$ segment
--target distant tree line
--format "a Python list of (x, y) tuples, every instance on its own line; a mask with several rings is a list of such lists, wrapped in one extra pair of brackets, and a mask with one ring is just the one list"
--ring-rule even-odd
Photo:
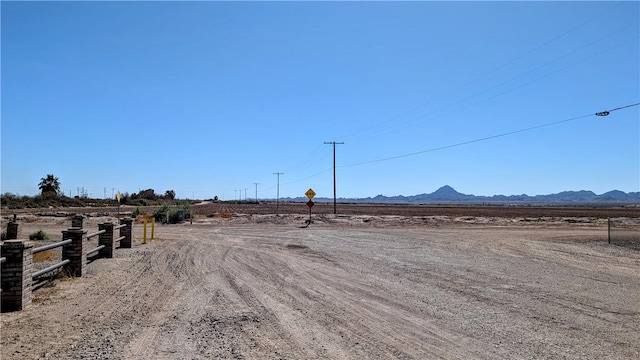
[(126, 192), (121, 195), (120, 203), (123, 205), (149, 205), (160, 200), (175, 200), (175, 190), (167, 190), (164, 195), (156, 194), (154, 189), (145, 189), (147, 190), (142, 190), (137, 193), (130, 194)]
[[(61, 190), (61, 183), (58, 177), (52, 174), (48, 174), (39, 181), (40, 194), (35, 196), (22, 196), (11, 193), (5, 193), (0, 196), (1, 207), (13, 208), (65, 207), (104, 206), (114, 206), (118, 204), (116, 199), (91, 199), (87, 196), (79, 196), (71, 197), (65, 196)], [(120, 202), (121, 205), (128, 205), (143, 206), (165, 204), (163, 203), (176, 201), (176, 194), (174, 190), (168, 190), (163, 194), (156, 194), (154, 189), (146, 189), (138, 192), (130, 194), (126, 192), (121, 195)]]

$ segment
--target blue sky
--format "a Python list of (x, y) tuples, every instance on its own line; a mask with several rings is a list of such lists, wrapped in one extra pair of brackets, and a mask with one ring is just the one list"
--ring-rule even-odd
[[(444, 185), (475, 195), (547, 194), (567, 190), (640, 191), (640, 105), (618, 110), (603, 118), (592, 114), (640, 102), (640, 3), (636, 2), (88, 2), (2, 2), (1, 89), (1, 192), (34, 195), (40, 178), (50, 173), (59, 177), (64, 193), (75, 195), (81, 186), (93, 197), (111, 196), (112, 190), (131, 193), (150, 188), (161, 194), (172, 188), (180, 198), (234, 198), (254, 195), (256, 182), (260, 199), (276, 197), (276, 172), (280, 172), (280, 197), (298, 197), (311, 187), (322, 197), (333, 196), (332, 146), (323, 143), (337, 140), (338, 198), (429, 193)], [(459, 144), (557, 122), (557, 124), (453, 147)]]

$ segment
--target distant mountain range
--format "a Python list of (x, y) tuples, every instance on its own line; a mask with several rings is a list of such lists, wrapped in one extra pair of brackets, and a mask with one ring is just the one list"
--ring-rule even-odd
[[(448, 185), (440, 188), (433, 193), (408, 196), (387, 196), (379, 195), (375, 197), (361, 198), (339, 198), (338, 202), (361, 203), (428, 204), (548, 204), (566, 205), (575, 204), (640, 204), (640, 192), (633, 192), (627, 193), (615, 190), (598, 195), (591, 191), (566, 191), (555, 194), (530, 196), (526, 195), (510, 195), (478, 196), (460, 193)], [(305, 202), (309, 200), (305, 197), (285, 198), (281, 201)], [(314, 202), (331, 202), (333, 198), (313, 198)]]

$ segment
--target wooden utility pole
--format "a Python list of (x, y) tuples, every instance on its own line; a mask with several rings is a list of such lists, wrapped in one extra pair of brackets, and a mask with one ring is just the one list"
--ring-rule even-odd
[(258, 204), (258, 184), (260, 183), (253, 183), (255, 186), (255, 194), (256, 204)]
[(337, 214), (337, 207), (336, 180), (336, 145), (343, 144), (345, 143), (343, 142), (337, 142), (334, 141), (330, 142), (324, 142), (324, 144), (329, 144), (333, 145), (333, 178), (334, 198), (334, 214)]
[(279, 179), (280, 175), (282, 175), (285, 173), (277, 172), (272, 174), (277, 175), (277, 195), (276, 208), (276, 212), (278, 215), (279, 207)]

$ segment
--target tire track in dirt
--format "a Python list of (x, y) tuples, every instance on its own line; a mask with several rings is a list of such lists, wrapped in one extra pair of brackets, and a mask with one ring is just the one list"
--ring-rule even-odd
[[(343, 264), (352, 265), (352, 269), (367, 269), (374, 274), (380, 274), (378, 268), (388, 272), (387, 279), (398, 273), (397, 281), (410, 280), (419, 293), (406, 293), (408, 299), (423, 299), (432, 318), (449, 319), (444, 326), (455, 332), (490, 342), (499, 334), (501, 339), (519, 339), (510, 356), (524, 346), (522, 356), (526, 357), (527, 349), (537, 348), (552, 354), (570, 349), (576, 353), (591, 349), (585, 356), (610, 357), (609, 351), (630, 354), (638, 353), (636, 324), (629, 319), (638, 319), (638, 256), (626, 250), (626, 256), (613, 257), (608, 248), (595, 246), (600, 255), (590, 268), (599, 278), (605, 277), (608, 282), (581, 278), (580, 284), (574, 284), (573, 279), (585, 273), (586, 267), (573, 265), (578, 259), (584, 259), (585, 244), (569, 244), (571, 261), (566, 261), (547, 249), (558, 245), (541, 241), (539, 236), (517, 261), (504, 254), (509, 252), (499, 237), (506, 236), (514, 249), (530, 243), (522, 240), (518, 237), (531, 237), (532, 232), (505, 232), (493, 230), (487, 233), (498, 238), (490, 241), (480, 235), (478, 231), (457, 231), (455, 242), (447, 235), (444, 242), (438, 237), (450, 233), (430, 230), (426, 232), (407, 231), (405, 239), (395, 236), (380, 239), (381, 230), (371, 235), (369, 244), (364, 246), (362, 239), (367, 239), (366, 235), (358, 236), (354, 244), (340, 247), (339, 257), (345, 252)], [(344, 244), (344, 235), (334, 236), (329, 232), (320, 239), (311, 238), (309, 243), (324, 249), (329, 249), (339, 241)], [(635, 280), (626, 275), (631, 268), (636, 268)], [(396, 249), (413, 248), (415, 256)], [(488, 333), (485, 324), (499, 324)], [(616, 300), (608, 300), (610, 293), (620, 294)], [(406, 285), (397, 288), (398, 292), (408, 291)], [(603, 338), (603, 329), (614, 336)], [(423, 243), (422, 250), (415, 249), (415, 243)], [(601, 266), (603, 262), (616, 264), (616, 266)], [(457, 316), (453, 309), (466, 316)], [(599, 352), (592, 352), (596, 343)], [(394, 235), (398, 231), (387, 231)]]
[(115, 259), (100, 259), (89, 265), (89, 276), (59, 283), (51, 292), (51, 300), (40, 303), (23, 312), (2, 314), (1, 354), (12, 359), (52, 358), (58, 359), (282, 359), (313, 359), (532, 358), (637, 358), (639, 354), (637, 325), (640, 321), (639, 253), (571, 239), (591, 235), (593, 230), (485, 229), (430, 229), (422, 227), (385, 229), (319, 228), (299, 229), (297, 225), (162, 225), (155, 230), (159, 240), (117, 252)]
[[(261, 246), (259, 254), (245, 248), (246, 255), (236, 257), (231, 270), (235, 279), (240, 278), (244, 284), (254, 284), (251, 290), (268, 308), (276, 308), (283, 325), (305, 349), (311, 349), (314, 358), (343, 358), (374, 357), (387, 358), (450, 357), (465, 339), (447, 333), (443, 329), (405, 309), (395, 295), (383, 292), (354, 275), (346, 272), (333, 262), (300, 246), (275, 246), (271, 243), (269, 252)], [(248, 234), (250, 238), (265, 238), (259, 235)], [(264, 269), (282, 269), (275, 273)], [(467, 344), (467, 355), (472, 344)], [(281, 233), (278, 238), (287, 236)]]

